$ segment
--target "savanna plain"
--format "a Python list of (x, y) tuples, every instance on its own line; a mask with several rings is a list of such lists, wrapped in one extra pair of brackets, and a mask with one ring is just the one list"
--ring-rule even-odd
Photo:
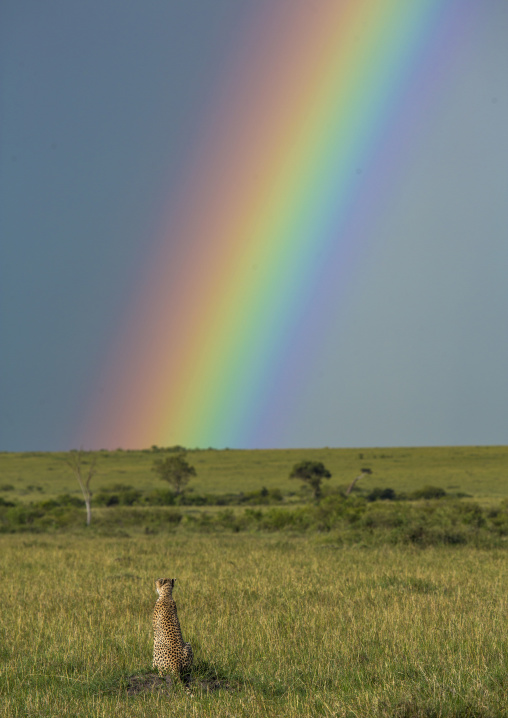
[[(198, 471), (183, 496), (170, 491), (150, 468), (163, 451), (155, 447), (144, 452), (100, 452), (84, 456), (84, 471), (95, 459), (98, 471), (92, 480), (92, 524), (85, 527), (85, 510), (78, 485), (62, 454), (0, 454), (0, 661), (0, 715), (10, 716), (263, 716), (426, 717), (483, 718), (508, 715), (508, 447), (443, 447), (438, 449), (324, 450), (271, 452), (189, 451), (185, 457)], [(175, 595), (184, 639), (193, 645), (195, 661), (190, 696), (177, 681), (161, 681), (153, 673), (151, 616), (156, 597), (153, 581), (160, 576), (176, 577)], [(293, 464), (305, 460), (322, 461), (332, 473), (318, 502), (303, 482), (288, 478)], [(347, 489), (357, 475), (362, 476), (348, 496)]]

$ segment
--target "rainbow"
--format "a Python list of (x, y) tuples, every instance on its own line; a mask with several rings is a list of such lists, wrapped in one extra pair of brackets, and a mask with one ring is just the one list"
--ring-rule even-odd
[(363, 253), (375, 242), (375, 223), (393, 202), (411, 162), (411, 154), (431, 107), (439, 103), (440, 74), (453, 62), (453, 50), (468, 20), (465, 5), (451, 0), (294, 0), (257, 4), (240, 38), (229, 70), (216, 87), (203, 130), (186, 165), (178, 195), (169, 199), (163, 226), (148, 250), (148, 261), (100, 376), (101, 394), (94, 398), (78, 441), (90, 448), (133, 448), (180, 444), (191, 447), (248, 447), (289, 444), (290, 427), (312, 387), (316, 358), (325, 345), (329, 328), (343, 311)]

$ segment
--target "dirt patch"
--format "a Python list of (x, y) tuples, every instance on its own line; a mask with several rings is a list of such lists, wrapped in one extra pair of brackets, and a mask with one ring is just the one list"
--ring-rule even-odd
[(162, 692), (169, 693), (172, 686), (172, 681), (171, 677), (161, 678), (155, 673), (147, 673), (149, 674), (132, 675), (127, 680), (127, 694), (130, 696), (137, 695), (141, 693), (157, 693)]
[[(127, 695), (132, 696), (138, 695), (144, 693), (164, 693), (169, 695), (172, 690), (174, 682), (173, 678), (169, 676), (162, 678), (155, 673), (148, 673), (129, 676), (127, 680)], [(220, 690), (225, 690), (230, 691), (234, 689), (233, 683), (227, 680), (216, 678), (209, 678), (195, 677), (190, 680), (189, 687), (192, 692), (198, 691), (205, 692), (214, 692)]]
[(204, 692), (212, 692), (220, 690), (232, 691), (236, 686), (231, 682), (226, 680), (214, 679), (198, 679), (191, 681), (190, 686), (191, 689), (197, 688)]

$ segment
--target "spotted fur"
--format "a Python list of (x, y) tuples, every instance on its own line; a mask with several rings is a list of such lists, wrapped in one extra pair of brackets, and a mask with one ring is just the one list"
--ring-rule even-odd
[(175, 602), (172, 595), (175, 579), (161, 578), (156, 581), (156, 587), (159, 597), (155, 604), (153, 616), (154, 643), (153, 666), (157, 668), (161, 677), (170, 673), (181, 678), (187, 684), (189, 679), (193, 658), (193, 654), (190, 644), (183, 641)]

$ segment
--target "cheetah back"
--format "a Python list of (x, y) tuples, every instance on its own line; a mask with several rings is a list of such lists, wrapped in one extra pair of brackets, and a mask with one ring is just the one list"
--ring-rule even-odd
[(172, 584), (166, 591), (160, 591), (160, 596), (155, 605), (153, 617), (154, 645), (153, 666), (157, 668), (161, 676), (170, 673), (182, 676), (189, 673), (192, 665), (193, 655), (190, 644), (183, 642), (177, 611), (176, 604), (171, 595)]

